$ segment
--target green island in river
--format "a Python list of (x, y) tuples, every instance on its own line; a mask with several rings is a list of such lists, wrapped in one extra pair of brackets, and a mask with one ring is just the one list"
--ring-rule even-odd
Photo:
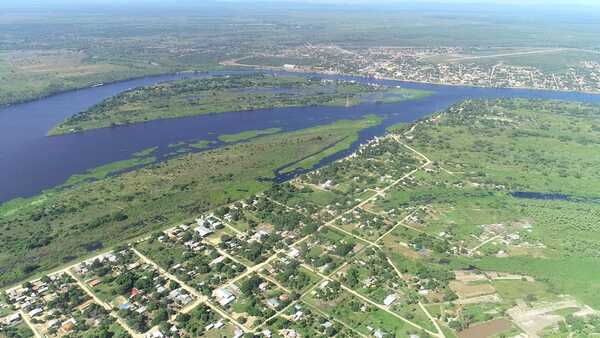
[(299, 77), (272, 76), (261, 74), (247, 75), (227, 76), (198, 79), (185, 79), (158, 84), (127, 91), (104, 101), (83, 112), (70, 117), (50, 131), (47, 135), (57, 135), (80, 132), (91, 129), (103, 128), (162, 119), (227, 112), (274, 108), (326, 105), (333, 106), (349, 106), (365, 103), (391, 103), (428, 96), (431, 92), (397, 87), (387, 87), (339, 81), (333, 81)]

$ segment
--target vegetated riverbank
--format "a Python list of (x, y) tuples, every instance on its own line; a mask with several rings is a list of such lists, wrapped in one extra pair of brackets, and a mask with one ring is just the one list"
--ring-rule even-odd
[[(23, 279), (39, 271), (44, 271), (75, 259), (87, 253), (121, 243), (125, 240), (193, 217), (204, 211), (247, 196), (270, 186), (270, 182), (257, 179), (273, 177), (273, 170), (295, 159), (301, 159), (310, 154), (316, 154), (339, 140), (356, 135), (361, 130), (376, 124), (380, 121), (371, 117), (362, 120), (346, 121), (285, 133), (262, 136), (247, 142), (237, 143), (221, 148), (183, 156), (116, 176), (108, 176), (92, 182), (79, 179), (73, 180), (80, 183), (59, 189), (50, 190), (34, 198), (13, 200), (0, 206), (0, 225), (5, 235), (0, 238), (0, 285), (6, 285)], [(147, 151), (140, 158), (147, 158), (152, 155)]]
[(230, 143), (242, 141), (263, 135), (273, 134), (281, 131), (281, 128), (267, 128), (269, 129), (252, 130), (244, 131), (239, 133), (233, 134), (228, 134), (218, 135), (218, 139), (223, 142)]
[[(423, 98), (388, 104), (369, 103), (350, 106), (315, 106), (254, 110), (250, 113), (244, 112), (232, 112), (152, 121), (113, 128), (105, 128), (59, 137), (44, 137), (48, 131), (68, 117), (84, 111), (110, 97), (131, 89), (184, 78), (204, 78), (212, 76), (255, 74), (255, 71), (225, 71), (163, 75), (122, 82), (70, 92), (0, 110), (0, 157), (13, 159), (0, 164), (0, 168), (5, 174), (0, 179), (0, 201), (5, 201), (18, 197), (34, 196), (44, 190), (61, 184), (72, 175), (109, 163), (129, 159), (133, 153), (151, 147), (159, 147), (157, 153), (158, 161), (164, 160), (165, 146), (194, 139), (211, 142), (215, 140), (214, 135), (239, 133), (246, 130), (260, 130), (270, 128), (293, 130), (314, 126), (345, 118), (355, 119), (367, 112), (387, 117), (383, 124), (389, 125), (400, 122), (410, 122), (446, 108), (467, 98), (504, 98), (517, 97), (543, 99), (557, 99), (586, 102), (600, 102), (600, 96), (578, 93), (450, 86), (431, 85), (348, 76), (292, 73), (277, 73), (278, 76), (290, 77), (317, 78), (326, 80), (372, 84), (389, 88), (400, 86), (404, 89), (428, 91), (434, 94)], [(362, 141), (382, 134), (385, 128), (381, 128), (376, 131), (361, 136)], [(25, 176), (28, 180), (16, 179)], [(176, 152), (173, 148), (165, 152)], [(209, 142), (211, 148), (216, 146)]]
[(201, 79), (186, 79), (158, 84), (131, 90), (110, 98), (84, 111), (69, 117), (50, 131), (48, 135), (58, 135), (161, 119), (226, 112), (289, 107), (318, 106), (352, 106), (365, 103), (395, 103), (405, 100), (422, 98), (432, 93), (427, 91), (394, 87), (385, 87), (355, 82), (325, 80), (311, 77), (296, 77), (274, 76), (261, 74), (213, 77)]

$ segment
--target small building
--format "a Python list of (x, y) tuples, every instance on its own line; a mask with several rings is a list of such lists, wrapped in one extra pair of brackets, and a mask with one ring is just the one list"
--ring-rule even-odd
[(298, 336), (297, 332), (294, 330), (289, 329), (284, 331), (284, 337), (290, 338), (294, 338)]
[(165, 336), (159, 330), (155, 330), (151, 332), (145, 334), (145, 338), (162, 338)]
[(227, 258), (224, 256), (220, 256), (216, 258), (209, 263), (209, 266), (213, 266), (222, 262)]
[(133, 270), (137, 268), (141, 265), (139, 262), (135, 262), (133, 263), (132, 263), (127, 266), (127, 270), (129, 271)]
[(203, 238), (213, 233), (213, 230), (206, 227), (202, 225), (199, 226), (194, 229), (194, 230), (199, 236)]
[(292, 316), (293, 321), (297, 321), (300, 320), (303, 315), (303, 312), (299, 310), (295, 312)]
[(181, 305), (184, 306), (192, 302), (193, 300), (192, 296), (188, 294), (179, 294), (175, 299), (176, 302)]
[(280, 306), (280, 302), (275, 298), (271, 298), (267, 300), (267, 305), (274, 309), (276, 309)]
[(131, 292), (130, 293), (130, 298), (135, 298), (140, 293), (138, 289), (136, 288), (132, 288)]
[(221, 306), (224, 306), (230, 303), (234, 300), (235, 300), (235, 296), (230, 292), (227, 290), (223, 288), (219, 288), (213, 291), (213, 297), (215, 297)]
[(85, 302), (78, 306), (78, 310), (83, 313), (87, 309), (93, 304), (94, 304), (94, 301), (91, 299), (89, 299), (89, 300)]
[(397, 298), (398, 297), (394, 294), (389, 294), (383, 301), (383, 302), (385, 306), (389, 306), (395, 302)]
[(101, 283), (101, 280), (97, 278), (95, 279), (94, 279), (88, 282), (88, 284), (92, 287), (94, 287)]
[(234, 337), (232, 338), (239, 338), (243, 336), (244, 334), (244, 330), (243, 332), (240, 328), (236, 328), (234, 333)]
[(8, 325), (12, 325), (18, 323), (21, 319), (20, 313), (16, 312), (18, 313), (15, 313), (6, 317), (5, 318), (5, 323)]
[(268, 289), (269, 283), (265, 281), (260, 284), (259, 284), (258, 288), (263, 292), (267, 291)]
[(39, 315), (43, 313), (43, 309), (41, 308), (35, 308), (28, 313), (29, 317), (33, 317), (32, 318)]
[(66, 321), (61, 324), (61, 330), (65, 332), (69, 332), (73, 330), (75, 327), (76, 322), (74, 318), (72, 318)]
[(300, 255), (300, 251), (298, 249), (294, 248), (293, 248), (289, 251), (288, 255), (291, 257), (296, 258)]

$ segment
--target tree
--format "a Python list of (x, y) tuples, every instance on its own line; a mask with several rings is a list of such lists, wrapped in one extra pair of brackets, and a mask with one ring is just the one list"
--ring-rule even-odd
[(241, 285), (240, 290), (244, 295), (249, 295), (253, 293), (258, 287), (262, 282), (261, 278), (255, 275), (253, 275), (253, 276), (244, 281)]
[(159, 308), (156, 312), (156, 314), (152, 321), (153, 326), (154, 325), (158, 325), (162, 323), (167, 321), (169, 318), (169, 314), (167, 310), (163, 307), (164, 308)]

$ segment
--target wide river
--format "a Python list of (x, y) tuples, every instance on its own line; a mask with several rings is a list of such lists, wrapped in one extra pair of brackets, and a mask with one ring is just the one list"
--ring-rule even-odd
[[(62, 184), (71, 176), (108, 163), (131, 158), (134, 153), (153, 147), (159, 147), (155, 154), (161, 161), (173, 156), (173, 144), (195, 140), (216, 140), (218, 135), (237, 133), (247, 130), (263, 129), (275, 127), (290, 131), (330, 123), (342, 119), (357, 119), (367, 114), (377, 114), (384, 118), (383, 124), (361, 131), (360, 139), (350, 149), (326, 158), (316, 166), (320, 166), (342, 157), (353, 151), (360, 143), (384, 133), (387, 126), (400, 122), (410, 122), (444, 109), (461, 100), (483, 98), (527, 98), (550, 99), (600, 103), (600, 95), (580, 93), (516, 89), (502, 89), (436, 85), (348, 76), (336, 76), (277, 72), (278, 75), (311, 76), (327, 79), (349, 80), (433, 91), (433, 95), (420, 99), (391, 104), (364, 104), (351, 107), (317, 107), (283, 108), (213, 114), (191, 117), (153, 121), (144, 123), (89, 131), (82, 133), (48, 138), (45, 133), (69, 116), (82, 111), (107, 98), (129, 89), (182, 78), (232, 74), (240, 72), (219, 73), (177, 74), (149, 77), (78, 90), (0, 109), (0, 203), (19, 197), (28, 197), (36, 195), (46, 189)], [(216, 142), (211, 147), (220, 147), (224, 143)], [(290, 176), (278, 176), (279, 181), (286, 179)]]

